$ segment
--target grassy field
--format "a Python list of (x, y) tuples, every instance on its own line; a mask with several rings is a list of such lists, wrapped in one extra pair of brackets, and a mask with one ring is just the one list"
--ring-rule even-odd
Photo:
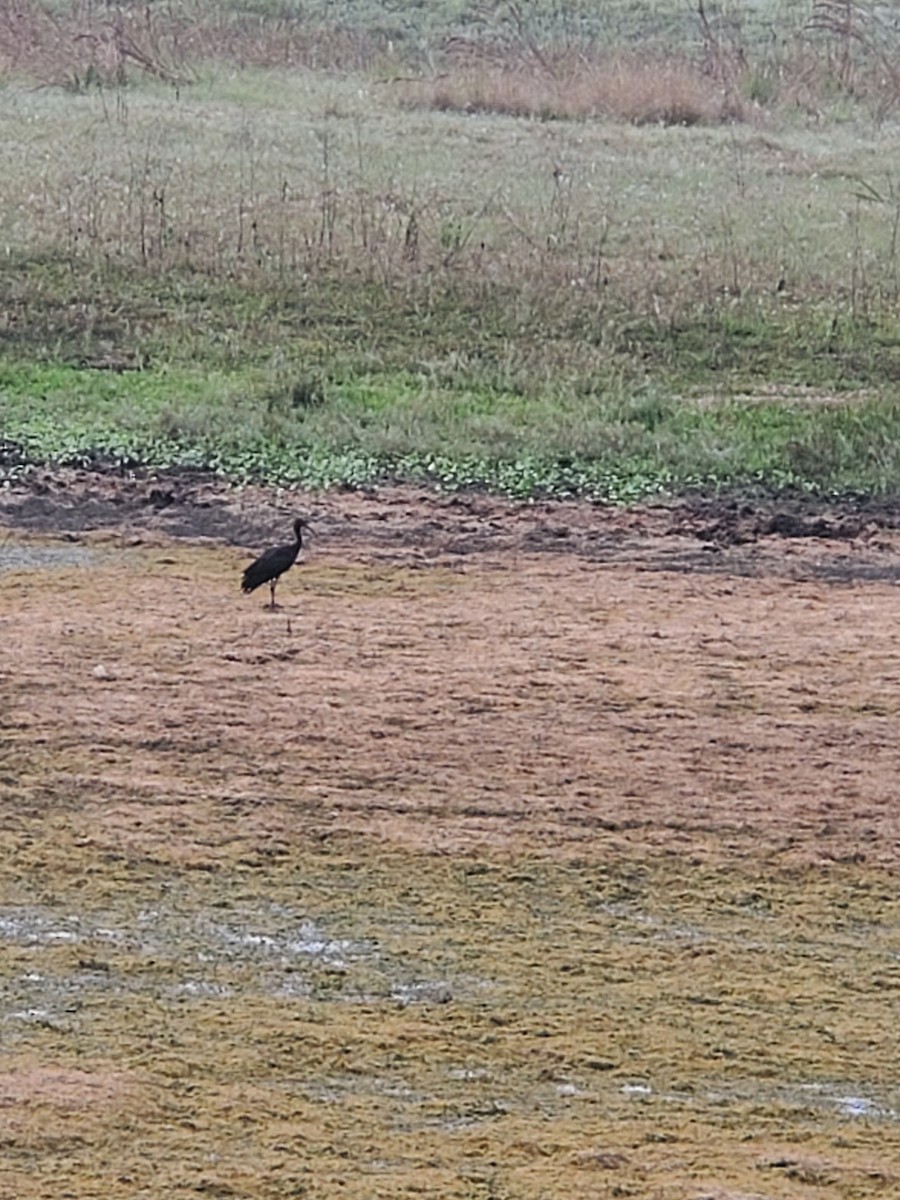
[(165, 20), (126, 4), (115, 18), (88, 5), (26, 6), (32, 37), (9, 43), (0, 92), (0, 164), (4, 218), (0, 246), (0, 415), (6, 475), (43, 460), (209, 466), (228, 475), (319, 486), (401, 475), (451, 487), (483, 485), (523, 496), (542, 492), (627, 500), (656, 491), (746, 484), (883, 495), (896, 491), (900, 191), (892, 171), (894, 79), (881, 57), (892, 44), (890, 30), (868, 25), (852, 42), (808, 25), (807, 5), (759, 5), (753, 22), (720, 8), (705, 20), (678, 5), (493, 7), (490, 12), (447, 2), (413, 18), (376, 5), (304, 6), (175, 6)]

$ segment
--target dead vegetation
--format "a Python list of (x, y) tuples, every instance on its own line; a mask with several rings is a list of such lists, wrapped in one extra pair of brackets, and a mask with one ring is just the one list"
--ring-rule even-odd
[(498, 113), (506, 115), (543, 119), (614, 119), (636, 124), (695, 125), (747, 119), (751, 107), (735, 93), (699, 72), (688, 61), (649, 61), (620, 54), (606, 61), (582, 61), (569, 65), (557, 64), (552, 70), (521, 63), (468, 63), (406, 87), (406, 102), (442, 110)]
[(896, 28), (877, 6), (833, 0), (811, 3), (805, 19), (792, 25), (781, 22), (773, 39), (758, 41), (734, 12), (708, 12), (702, 0), (693, 7), (692, 36), (681, 44), (641, 55), (587, 28), (579, 35), (555, 26), (515, 1), (473, 10), (465, 31), (417, 40), (386, 22), (338, 11), (328, 19), (287, 8), (212, 4), (186, 0), (159, 8), (135, 4), (98, 5), (85, 0), (52, 5), (35, 0), (0, 0), (0, 73), (76, 90), (122, 87), (144, 75), (181, 87), (195, 80), (205, 64), (224, 61), (236, 66), (317, 69), (376, 73), (399, 84), (407, 102), (440, 109), (493, 112), (546, 119), (606, 118), (640, 124), (690, 125), (752, 120), (769, 107), (797, 107), (819, 114), (839, 95), (865, 103), (880, 121), (893, 113), (900, 98)]
[(310, 23), (286, 13), (249, 11), (199, 2), (166, 5), (162, 10), (139, 4), (103, 5), (77, 0), (68, 5), (48, 5), (36, 0), (0, 0), (0, 75), (32, 78), (47, 86), (61, 86), (78, 92), (93, 88), (122, 88), (144, 75), (180, 87), (195, 81), (203, 65), (220, 60), (240, 67), (285, 67), (360, 70), (372, 68), (384, 41), (362, 29)]

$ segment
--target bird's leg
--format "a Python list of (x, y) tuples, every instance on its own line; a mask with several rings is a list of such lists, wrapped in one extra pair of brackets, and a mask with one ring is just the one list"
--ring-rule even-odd
[(275, 589), (277, 584), (277, 580), (273, 580), (270, 584), (271, 602), (270, 607), (273, 611), (276, 607), (275, 600)]

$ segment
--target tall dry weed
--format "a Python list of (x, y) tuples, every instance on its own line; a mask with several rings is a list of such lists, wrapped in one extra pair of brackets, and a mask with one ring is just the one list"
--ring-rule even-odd
[(850, 0), (814, 0), (805, 32), (818, 43), (820, 68), (818, 79), (850, 96), (866, 100), (879, 120), (885, 120), (900, 104), (900, 30), (890, 6), (857, 3)]
[(309, 20), (273, 8), (272, 14), (237, 10), (230, 6), (187, 0), (158, 9), (150, 5), (100, 4), (75, 0), (67, 7), (42, 5), (38, 0), (0, 0), (0, 74), (26, 76), (46, 85), (76, 88), (123, 85), (134, 75), (147, 75), (178, 84), (189, 81), (202, 62), (224, 60), (242, 67), (301, 67), (310, 69), (369, 70), (384, 52), (388, 40), (376, 30)]
[(158, 20), (150, 7), (104, 6), (73, 4), (66, 12), (29, 0), (0, 0), (0, 70), (5, 76), (22, 75), (46, 84), (82, 90), (89, 86), (120, 86), (134, 73), (144, 74), (173, 83), (185, 82), (190, 76), (185, 23)]

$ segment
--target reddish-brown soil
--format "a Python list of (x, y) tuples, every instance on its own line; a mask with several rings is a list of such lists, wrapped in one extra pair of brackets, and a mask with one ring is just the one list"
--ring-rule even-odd
[[(393, 1196), (759, 1198), (900, 1195), (900, 905), (895, 878), (900, 857), (900, 645), (896, 636), (900, 538), (891, 514), (701, 505), (619, 512), (584, 504), (511, 505), (481, 497), (438, 498), (403, 489), (310, 498), (224, 490), (204, 479), (122, 481), (56, 472), (3, 495), (0, 555), (0, 847), (0, 1003), (7, 1058), (0, 1085), (0, 1196)], [(253, 550), (287, 536), (295, 507), (315, 517), (316, 535), (267, 612), (268, 590), (242, 597), (237, 581)]]

